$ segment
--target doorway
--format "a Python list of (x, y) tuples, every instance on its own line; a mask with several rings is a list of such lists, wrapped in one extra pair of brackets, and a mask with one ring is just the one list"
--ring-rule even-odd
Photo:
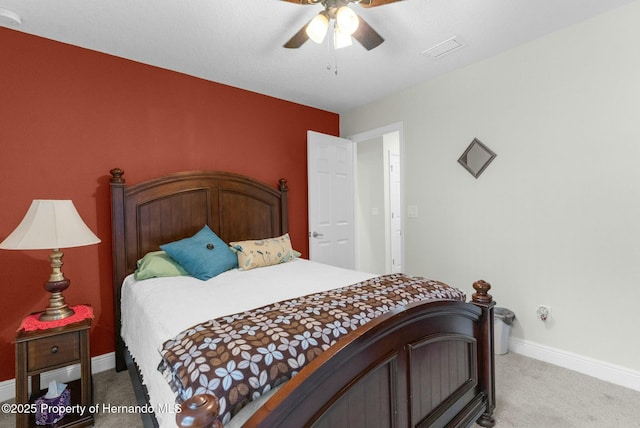
[(355, 143), (355, 224), (356, 270), (380, 274), (401, 272), (403, 268), (402, 181), (401, 165), (402, 139), (402, 130), (401, 123), (348, 137)]

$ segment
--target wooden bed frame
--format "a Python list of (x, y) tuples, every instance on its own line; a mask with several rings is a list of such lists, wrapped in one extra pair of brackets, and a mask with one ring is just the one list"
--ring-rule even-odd
[[(349, 419), (351, 427), (403, 427), (468, 426), (474, 423), (489, 427), (494, 426), (495, 391), (493, 337), (493, 312), (495, 304), (488, 293), (490, 284), (478, 280), (471, 302), (439, 301), (420, 302), (386, 314), (354, 331), (315, 359), (271, 397), (246, 423), (246, 427), (334, 427)], [(191, 236), (207, 223), (225, 242), (278, 236), (288, 231), (286, 180), (281, 179), (277, 190), (248, 177), (232, 173), (198, 171), (177, 173), (130, 186), (125, 185), (122, 169), (111, 170), (116, 366), (118, 371), (129, 368), (139, 402), (149, 401), (137, 368), (128, 355), (121, 333), (120, 297), (123, 279), (135, 270), (137, 260), (150, 251), (158, 250), (160, 244)], [(185, 415), (195, 408), (196, 414), (216, 399), (210, 396), (198, 396), (183, 405)], [(181, 426), (206, 427), (189, 416)], [(153, 418), (148, 418), (144, 426), (157, 424)]]

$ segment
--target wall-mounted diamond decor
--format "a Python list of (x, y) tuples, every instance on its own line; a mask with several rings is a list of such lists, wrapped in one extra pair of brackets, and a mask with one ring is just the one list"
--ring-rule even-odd
[(458, 162), (477, 179), (480, 175), (487, 167), (497, 155), (477, 138), (473, 140), (458, 160)]

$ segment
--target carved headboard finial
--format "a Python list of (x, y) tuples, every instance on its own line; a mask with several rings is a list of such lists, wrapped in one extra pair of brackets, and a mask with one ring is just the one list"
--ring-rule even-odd
[(110, 170), (112, 177), (110, 180), (111, 183), (122, 183), (125, 181), (122, 177), (125, 171), (119, 168), (114, 168)]
[(279, 181), (279, 189), (281, 192), (288, 191), (287, 180), (283, 178), (282, 177)]
[(474, 283), (473, 288), (477, 291), (472, 296), (472, 301), (479, 303), (489, 303), (493, 301), (492, 296), (487, 292), (491, 289), (491, 285), (487, 282), (483, 280), (479, 280)]

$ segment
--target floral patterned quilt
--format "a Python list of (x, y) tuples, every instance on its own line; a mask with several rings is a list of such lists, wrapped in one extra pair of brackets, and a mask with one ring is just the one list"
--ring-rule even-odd
[(225, 423), (247, 403), (289, 379), (323, 351), (349, 332), (388, 311), (415, 301), (441, 299), (466, 300), (463, 292), (440, 282), (401, 274), (391, 274), (377, 277), (349, 286), (283, 301), (240, 313), (207, 321), (189, 328), (163, 344), (160, 350), (162, 358), (159, 368), (177, 395), (177, 401), (181, 402), (196, 394), (207, 393), (215, 395), (220, 401), (219, 419)]

